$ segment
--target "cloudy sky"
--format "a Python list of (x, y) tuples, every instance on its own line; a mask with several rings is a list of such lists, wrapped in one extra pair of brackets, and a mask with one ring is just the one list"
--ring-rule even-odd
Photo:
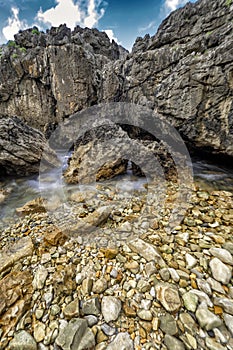
[(153, 35), (163, 19), (172, 11), (188, 2), (187, 0), (0, 0), (0, 43), (4, 43), (12, 39), (14, 34), (20, 29), (24, 29), (36, 25), (39, 29), (44, 30), (52, 26), (57, 26), (64, 23), (69, 27), (73, 29), (77, 24), (83, 27), (95, 28), (106, 31), (110, 38), (113, 39), (130, 50), (137, 36), (143, 36), (147, 33)]

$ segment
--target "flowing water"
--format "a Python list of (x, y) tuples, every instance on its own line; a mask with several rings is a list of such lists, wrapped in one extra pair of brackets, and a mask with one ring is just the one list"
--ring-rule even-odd
[[(0, 188), (8, 192), (5, 200), (0, 205), (0, 229), (4, 227), (13, 220), (17, 220), (15, 213), (15, 209), (22, 206), (27, 202), (43, 194), (42, 192), (50, 193), (52, 189), (60, 188), (61, 182), (58, 170), (48, 174), (48, 181), (44, 182), (41, 184), (38, 176), (30, 176), (32, 177), (14, 179), (10, 178), (4, 181), (0, 182)], [(216, 165), (206, 160), (195, 158), (192, 165), (193, 166), (194, 178), (196, 184), (203, 189), (208, 191), (215, 190), (225, 190), (233, 192), (233, 169), (226, 168), (222, 166)], [(132, 195), (134, 190), (141, 191), (145, 191), (146, 178), (141, 178), (133, 176), (130, 170), (125, 175), (119, 176), (113, 180), (103, 183), (106, 185), (110, 184), (116, 187), (121, 191)], [(92, 186), (86, 186), (77, 186), (80, 192), (92, 189), (97, 189)], [(69, 190), (69, 186), (63, 184), (64, 190)], [(63, 160), (64, 167), (67, 159), (63, 159)]]

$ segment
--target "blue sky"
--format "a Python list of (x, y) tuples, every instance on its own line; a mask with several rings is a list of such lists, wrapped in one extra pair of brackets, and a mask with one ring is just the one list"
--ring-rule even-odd
[(130, 50), (137, 36), (143, 36), (148, 33), (154, 35), (161, 22), (169, 13), (179, 7), (184, 5), (189, 1), (183, 0), (0, 0), (0, 44), (12, 39), (14, 34), (20, 29), (24, 29), (36, 25), (39, 29), (44, 30), (50, 27), (65, 23), (72, 29), (77, 25), (84, 27), (95, 28), (106, 31), (110, 38), (113, 39), (125, 47)]

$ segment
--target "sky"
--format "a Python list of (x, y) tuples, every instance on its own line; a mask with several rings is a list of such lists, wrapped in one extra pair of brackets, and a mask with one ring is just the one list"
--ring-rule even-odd
[(162, 21), (169, 13), (186, 4), (189, 1), (183, 0), (0, 0), (0, 44), (5, 43), (9, 40), (13, 40), (15, 35), (20, 29), (24, 29), (35, 26), (44, 31), (52, 26), (58, 26), (65, 23), (68, 27), (72, 29), (77, 25), (83, 27), (96, 28), (107, 33), (110, 39), (114, 40), (129, 50), (131, 50), (133, 44), (138, 36), (144, 37), (148, 33), (153, 36)]

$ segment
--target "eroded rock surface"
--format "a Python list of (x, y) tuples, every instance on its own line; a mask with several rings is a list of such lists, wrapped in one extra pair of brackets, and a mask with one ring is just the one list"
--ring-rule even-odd
[(1, 137), (0, 142), (0, 175), (15, 175), (26, 176), (38, 172), (40, 167), (40, 162), (43, 157), (45, 161), (44, 165), (53, 166), (58, 166), (59, 162), (55, 153), (49, 146), (43, 134), (37, 130), (26, 125), (17, 117), (9, 118), (11, 117), (0, 118), (0, 133)]
[(210, 1), (202, 0), (194, 4), (188, 3), (185, 7), (170, 14), (159, 27), (157, 34), (151, 37), (138, 38), (130, 55), (125, 61), (117, 61), (105, 71), (105, 78), (103, 90), (104, 101), (115, 100), (118, 95), (121, 101), (128, 101), (151, 107), (173, 124), (182, 134), (188, 140), (197, 147), (201, 147), (209, 150), (214, 153), (233, 155), (233, 137), (232, 133), (233, 121), (233, 106), (232, 102), (233, 88), (232, 79), (233, 17), (232, 4), (224, 0)]

